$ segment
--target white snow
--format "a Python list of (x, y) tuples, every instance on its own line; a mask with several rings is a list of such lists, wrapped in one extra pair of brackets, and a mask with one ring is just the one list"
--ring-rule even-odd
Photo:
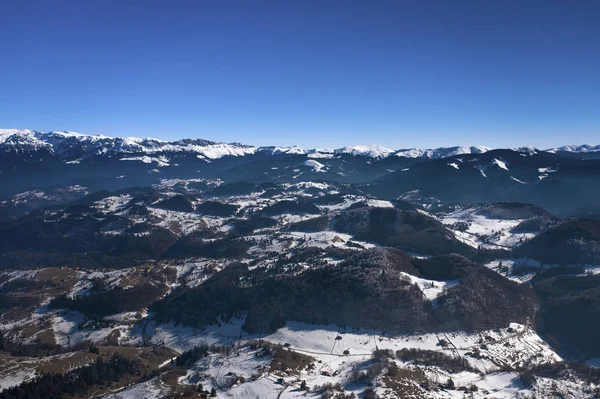
[(286, 388), (275, 384), (276, 380), (276, 377), (267, 378), (267, 376), (235, 387), (227, 391), (227, 396), (235, 398), (246, 398), (275, 399), (286, 397), (279, 394)]
[(433, 149), (427, 149), (415, 148), (399, 150), (395, 152), (395, 156), (409, 158), (417, 158), (436, 159), (450, 157), (458, 155), (471, 154), (480, 154), (491, 150), (491, 148), (483, 146), (458, 146), (454, 147), (445, 147)]
[(94, 203), (97, 207), (105, 211), (110, 212), (115, 212), (124, 205), (128, 203), (132, 198), (129, 194), (123, 194), (118, 196), (113, 196), (107, 197)]
[(35, 363), (27, 364), (27, 362), (18, 362), (13, 366), (0, 372), (0, 391), (12, 387), (17, 386), (36, 377), (37, 373), (35, 367)]
[(498, 167), (507, 171), (509, 170), (505, 162), (498, 159), (494, 159), (492, 162), (492, 164), (498, 166)]
[(309, 150), (307, 153), (308, 158), (320, 159), (326, 159), (333, 158), (335, 151), (334, 149), (330, 148), (316, 148), (318, 149)]
[(514, 151), (516, 151), (527, 154), (532, 155), (536, 154), (538, 153), (538, 149), (532, 146), (522, 146), (524, 147), (513, 148)]
[[(186, 151), (197, 153), (209, 159), (217, 159), (226, 156), (242, 156), (256, 153), (257, 148), (249, 146), (241, 146), (223, 143), (216, 143), (214, 144), (199, 146), (190, 146), (182, 148)], [(173, 150), (179, 150), (176, 146)]]
[[(454, 231), (456, 237), (463, 242), (476, 248), (480, 246), (485, 248), (512, 247), (523, 241), (534, 237), (535, 233), (514, 233), (510, 231), (525, 219), (510, 220), (502, 219), (492, 219), (478, 213), (479, 208), (467, 208), (458, 210), (453, 212), (436, 215), (437, 219), (449, 228)], [(464, 232), (453, 227), (460, 222), (467, 223), (468, 227)]]
[(389, 208), (393, 208), (394, 206), (390, 201), (384, 200), (372, 199), (368, 199), (365, 201), (368, 206), (372, 207)]
[(335, 150), (335, 154), (349, 154), (357, 156), (364, 156), (374, 158), (384, 158), (395, 152), (388, 148), (378, 145), (359, 145), (357, 146), (348, 146), (341, 148)]
[(134, 385), (121, 391), (103, 396), (104, 399), (161, 399), (167, 397), (170, 390), (162, 381), (159, 377), (156, 377), (151, 380)]
[[(390, 336), (377, 331), (344, 329), (333, 325), (312, 325), (296, 322), (290, 322), (272, 334), (249, 336), (243, 335), (243, 340), (258, 338), (273, 343), (289, 346), (291, 350), (315, 358), (316, 369), (299, 371), (299, 375), (282, 373), (270, 374), (267, 369), (270, 359), (263, 356), (256, 356), (256, 352), (244, 346), (234, 348), (230, 354), (212, 354), (201, 359), (178, 381), (182, 384), (194, 384), (201, 382), (205, 389), (217, 388), (219, 395), (240, 399), (251, 397), (270, 398), (292, 398), (308, 396), (298, 389), (301, 380), (305, 380), (310, 387), (327, 383), (341, 383), (349, 391), (360, 393), (364, 386), (348, 384), (352, 371), (371, 362), (373, 350), (388, 349), (393, 352), (405, 348), (425, 349), (465, 358), (478, 372), (461, 372), (453, 374), (433, 366), (421, 368), (432, 381), (443, 383), (452, 377), (457, 387), (468, 387), (474, 384), (479, 388), (473, 398), (514, 398), (528, 390), (522, 386), (518, 373), (500, 371), (504, 367), (520, 367), (526, 364), (531, 365), (559, 362), (561, 358), (528, 327), (514, 323), (504, 328), (472, 334), (458, 332), (433, 334), (410, 334)], [(236, 341), (240, 332), (238, 321), (230, 325), (222, 325), (229, 332), (219, 338), (214, 330), (184, 333), (184, 339), (178, 341), (188, 349), (201, 342), (204, 337), (213, 337), (203, 343), (219, 342), (224, 343)], [(463, 398), (461, 391), (428, 391), (432, 398)], [(151, 339), (171, 346), (175, 343), (170, 339), (175, 335), (167, 335), (163, 333)], [(395, 359), (400, 368), (411, 368), (417, 366)], [(284, 381), (283, 385), (276, 383), (280, 375)], [(469, 356), (477, 350), (480, 356)], [(384, 393), (384, 388), (380, 387), (377, 392)], [(179, 326), (176, 336), (182, 332)], [(244, 381), (240, 382), (238, 377), (243, 377)]]
[(307, 166), (311, 168), (316, 172), (326, 172), (325, 165), (319, 162), (312, 159), (309, 160), (305, 161), (304, 160), (303, 165)]
[(12, 136), (14, 135), (25, 136), (32, 136), (36, 132), (35, 131), (27, 129), (0, 129), (0, 143), (3, 143), (7, 140)]
[[(404, 348), (416, 348), (451, 353), (456, 351), (462, 356), (476, 348), (483, 354), (487, 354), (496, 362), (514, 366), (527, 362), (534, 364), (561, 361), (560, 357), (530, 328), (513, 322), (508, 329), (490, 330), (472, 334), (457, 332), (452, 333), (403, 335), (389, 337), (378, 332), (369, 330), (353, 331), (345, 331), (336, 326), (319, 326), (296, 322), (288, 322), (285, 326), (261, 339), (280, 344), (289, 343), (294, 350), (311, 355), (343, 355), (344, 350), (350, 350), (350, 356), (370, 356), (375, 349), (387, 349), (396, 350)], [(472, 366), (484, 371), (496, 371), (499, 367), (490, 360), (467, 357)], [(445, 347), (440, 345), (442, 338), (452, 344)], [(487, 348), (480, 348), (483, 337)], [(342, 339), (338, 342), (335, 337), (341, 334)]]
[(162, 156), (156, 157), (144, 156), (140, 156), (138, 157), (126, 157), (119, 159), (122, 161), (140, 161), (144, 163), (149, 164), (155, 162), (157, 163), (157, 166), (162, 167), (169, 166), (169, 161), (166, 157)]
[(459, 280), (446, 281), (442, 281), (430, 280), (421, 278), (402, 272), (401, 273), (402, 276), (413, 284), (419, 287), (423, 294), (428, 300), (432, 301), (436, 299), (443, 294), (446, 289), (450, 288), (459, 284)]
[[(229, 345), (238, 340), (243, 329), (241, 329), (246, 317), (234, 319), (228, 323), (221, 323), (217, 325), (211, 326), (204, 330), (200, 330), (180, 325), (176, 326), (173, 324), (163, 324), (157, 325), (151, 321), (146, 328), (146, 332), (150, 337), (150, 341), (157, 344), (163, 344), (179, 352), (182, 352), (191, 349), (195, 346), (204, 344), (209, 345), (215, 344), (220, 345)], [(141, 341), (141, 331), (132, 331), (131, 339), (133, 343), (137, 340)]]
[(563, 152), (584, 153), (591, 152), (595, 152), (600, 151), (600, 145), (593, 146), (591, 145), (565, 145), (567, 146), (558, 147), (545, 150), (552, 153)]

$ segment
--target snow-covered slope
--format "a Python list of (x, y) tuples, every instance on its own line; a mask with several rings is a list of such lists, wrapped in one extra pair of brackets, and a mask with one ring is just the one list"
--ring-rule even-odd
[(358, 146), (348, 146), (335, 150), (335, 154), (349, 154), (357, 156), (365, 156), (375, 158), (384, 158), (388, 156), (395, 151), (379, 145), (360, 145)]
[(395, 152), (394, 156), (409, 158), (416, 158), (435, 159), (467, 154), (480, 154), (491, 150), (491, 148), (483, 146), (471, 146), (467, 147), (463, 146), (459, 146), (455, 147), (445, 147), (434, 149), (422, 149), (418, 148), (406, 149), (402, 149)]
[(548, 149), (546, 151), (551, 153), (564, 152), (583, 153), (592, 152), (596, 152), (600, 151), (600, 145), (595, 146), (585, 144), (587, 145), (565, 145), (565, 146)]
[(257, 151), (270, 155), (295, 154), (305, 154), (306, 152), (304, 149), (298, 146), (285, 147), (275, 146), (268, 146), (266, 147), (259, 147)]
[(26, 129), (0, 129), (0, 144), (3, 143), (9, 138), (14, 135), (23, 136), (28, 136), (33, 135), (34, 132), (30, 130)]
[[(376, 159), (382, 159), (392, 155), (402, 158), (419, 159), (437, 159), (461, 155), (488, 153), (492, 149), (485, 146), (459, 146), (430, 149), (414, 148), (394, 150), (378, 145), (363, 145), (347, 146), (335, 149), (307, 149), (296, 146), (287, 147), (273, 146), (258, 147), (236, 143), (215, 142), (201, 139), (184, 139), (170, 142), (152, 138), (122, 137), (112, 137), (101, 135), (93, 135), (67, 131), (63, 132), (42, 132), (26, 129), (0, 129), (0, 153), (24, 154), (43, 150), (61, 157), (77, 159), (100, 155), (141, 153), (145, 154), (186, 153), (196, 154), (198, 158), (208, 160), (221, 158), (227, 156), (243, 156), (259, 153), (269, 155), (305, 155), (310, 158), (329, 158), (338, 157), (345, 154)], [(569, 152), (576, 153), (587, 153), (600, 152), (600, 145), (568, 145), (546, 150), (551, 153)], [(512, 150), (528, 154), (535, 154), (541, 151), (531, 146), (524, 146)]]
[(224, 156), (240, 156), (256, 153), (256, 147), (233, 143), (219, 143), (198, 139), (187, 139), (171, 142), (150, 138), (122, 137), (111, 137), (100, 135), (89, 135), (72, 132), (40, 132), (31, 130), (3, 129), (0, 132), (0, 148), (5, 152), (31, 152), (43, 148), (54, 154), (66, 157), (70, 156), (87, 157), (97, 155), (121, 153), (125, 154), (132, 153), (143, 153), (148, 154), (185, 152), (197, 154), (200, 158), (213, 159), (220, 158)]
[(43, 148), (56, 155), (85, 157), (96, 155), (123, 153), (142, 153), (147, 154), (170, 153), (193, 153), (204, 159), (215, 159), (227, 156), (241, 156), (258, 153), (270, 155), (299, 155), (310, 154), (314, 157), (330, 158), (335, 155), (346, 154), (376, 158), (384, 158), (395, 151), (378, 145), (366, 146), (349, 146), (333, 150), (306, 150), (298, 146), (284, 147), (276, 146), (258, 147), (236, 143), (221, 143), (198, 139), (186, 139), (170, 142), (152, 138), (120, 137), (111, 137), (100, 135), (90, 135), (73, 132), (41, 132), (25, 129), (0, 129), (0, 148), (6, 152), (13, 152), (17, 153), (25, 151), (31, 152)]
[(514, 152), (515, 151), (527, 154), (533, 155), (538, 153), (539, 151), (538, 149), (532, 146), (521, 146), (523, 147), (513, 148)]
[(36, 135), (37, 132), (25, 129), (21, 130), (17, 129), (0, 129), (0, 153), (6, 152), (10, 152), (18, 154), (34, 152), (41, 150), (51, 151), (52, 147), (51, 144), (37, 138)]

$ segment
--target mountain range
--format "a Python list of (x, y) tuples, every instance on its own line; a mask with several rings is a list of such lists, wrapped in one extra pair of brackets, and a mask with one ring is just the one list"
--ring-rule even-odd
[(495, 201), (518, 201), (536, 204), (556, 213), (594, 213), (600, 211), (600, 146), (567, 146), (544, 150), (528, 147), (509, 149), (495, 149), (479, 146), (392, 150), (381, 146), (348, 146), (336, 149), (304, 149), (298, 146), (286, 147), (275, 146), (258, 147), (236, 143), (220, 143), (199, 139), (186, 139), (170, 142), (148, 138), (112, 137), (65, 132), (39, 132), (32, 130), (0, 129), (0, 172), (3, 182), (0, 192), (0, 214), (17, 214), (14, 197), (35, 189), (45, 192), (74, 192), (64, 187), (85, 187), (89, 191), (122, 189), (133, 186), (149, 186), (173, 179), (216, 179), (228, 183), (244, 182), (257, 183), (292, 183), (300, 181), (322, 181), (356, 185), (364, 192), (388, 199), (410, 198), (422, 205)]
[[(75, 156), (86, 157), (119, 153), (137, 153), (154, 154), (183, 152), (197, 154), (200, 158), (213, 159), (229, 156), (240, 156), (261, 153), (273, 155), (286, 154), (305, 154), (312, 158), (326, 158), (344, 154), (381, 159), (392, 156), (416, 159), (436, 159), (469, 154), (482, 154), (493, 149), (485, 146), (464, 146), (444, 147), (432, 149), (410, 148), (393, 150), (380, 145), (365, 145), (347, 146), (335, 149), (324, 148), (306, 149), (296, 146), (289, 147), (271, 146), (258, 147), (237, 143), (225, 143), (199, 139), (184, 139), (171, 142), (152, 138), (122, 137), (112, 137), (100, 135), (90, 135), (67, 131), (61, 132), (42, 132), (26, 129), (0, 129), (0, 151), (4, 153), (28, 154), (45, 151), (72, 161)], [(566, 152), (573, 153), (589, 153), (600, 152), (600, 145), (566, 145), (561, 147), (540, 150), (530, 146), (511, 149), (518, 152), (531, 153), (543, 152), (556, 153)]]

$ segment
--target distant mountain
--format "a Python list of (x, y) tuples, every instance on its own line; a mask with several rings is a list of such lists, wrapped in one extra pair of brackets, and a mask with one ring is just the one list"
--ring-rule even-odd
[[(152, 138), (120, 137), (110, 137), (102, 135), (91, 135), (72, 132), (42, 132), (26, 129), (0, 129), (0, 153), (23, 154), (44, 151), (66, 158), (113, 154), (118, 153), (154, 154), (167, 153), (193, 153), (204, 159), (215, 159), (227, 156), (240, 156), (259, 153), (270, 155), (307, 155), (311, 158), (329, 158), (346, 154), (379, 159), (391, 156), (413, 159), (437, 159), (470, 154), (483, 154), (493, 149), (485, 146), (466, 146), (444, 147), (431, 149), (413, 148), (394, 150), (378, 145), (367, 145), (347, 146), (336, 149), (305, 149), (298, 146), (286, 147), (274, 146), (258, 147), (237, 143), (223, 143), (200, 139), (184, 139), (170, 142)], [(600, 152), (600, 145), (567, 145), (546, 150), (550, 153), (581, 153)], [(514, 151), (533, 154), (541, 151), (533, 147), (527, 146), (513, 149)]]
[(374, 158), (384, 158), (394, 153), (394, 151), (379, 145), (365, 145), (361, 146), (348, 146), (335, 150), (335, 154), (347, 154), (359, 156), (364, 156)]
[[(0, 174), (3, 182), (0, 191), (0, 215), (19, 215), (27, 208), (19, 198), (63, 198), (71, 197), (71, 187), (79, 187), (76, 193), (123, 189), (134, 186), (147, 186), (185, 179), (206, 179), (211, 182), (262, 184), (267, 183), (324, 182), (355, 185), (354, 189), (390, 200), (402, 199), (414, 202), (420, 206), (438, 204), (507, 201), (525, 202), (541, 206), (551, 211), (576, 215), (583, 212), (596, 213), (600, 211), (600, 155), (599, 146), (567, 146), (545, 151), (530, 146), (511, 149), (492, 149), (483, 146), (449, 147), (430, 149), (406, 149), (394, 150), (378, 145), (366, 145), (310, 149), (275, 146), (258, 147), (237, 143), (222, 143), (199, 139), (184, 139), (170, 142), (151, 138), (113, 137), (66, 132), (40, 132), (32, 130), (0, 129)], [(27, 203), (45, 204), (37, 200)]]
[(99, 135), (88, 135), (72, 132), (52, 132), (44, 133), (31, 130), (1, 129), (0, 134), (0, 152), (9, 153), (29, 152), (29, 153), (43, 149), (53, 154), (66, 158), (86, 157), (119, 153), (138, 153), (150, 154), (183, 152), (194, 153), (203, 158), (210, 159), (220, 158), (224, 156), (239, 156), (254, 153), (258, 150), (254, 147), (235, 143), (230, 144), (213, 142), (200, 139), (187, 139), (171, 142), (150, 138), (118, 137), (110, 137)]
[(472, 146), (468, 147), (460, 146), (454, 147), (446, 147), (434, 149), (423, 149), (417, 148), (397, 150), (394, 154), (395, 156), (409, 158), (415, 158), (436, 159), (449, 157), (458, 155), (471, 154), (480, 154), (491, 150), (491, 148), (483, 146)]
[(100, 135), (88, 135), (72, 132), (40, 132), (32, 130), (0, 129), (0, 152), (17, 154), (30, 153), (43, 150), (51, 154), (67, 158), (84, 158), (92, 156), (116, 154), (117, 153), (132, 154), (193, 153), (204, 159), (215, 159), (227, 156), (240, 156), (252, 154), (279, 155), (297, 155), (310, 154), (316, 158), (347, 154), (380, 159), (391, 155), (395, 151), (378, 145), (348, 146), (337, 149), (317, 149), (307, 150), (297, 146), (288, 147), (272, 146), (258, 147), (236, 143), (222, 143), (199, 139), (185, 139), (171, 142), (150, 138), (120, 137), (111, 137)]
[(568, 145), (560, 147), (552, 148), (545, 151), (553, 153), (566, 152), (578, 153), (599, 152), (600, 150), (600, 145), (593, 146), (591, 145)]

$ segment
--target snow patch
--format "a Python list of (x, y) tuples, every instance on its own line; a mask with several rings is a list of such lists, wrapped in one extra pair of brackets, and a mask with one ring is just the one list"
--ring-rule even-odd
[(511, 179), (521, 184), (527, 184), (527, 183), (520, 180), (513, 176), (510, 176), (510, 180)]
[(311, 168), (316, 172), (326, 172), (325, 165), (317, 161), (311, 159), (306, 161), (305, 160), (302, 164)]
[(504, 170), (509, 171), (508, 167), (507, 167), (505, 162), (498, 159), (494, 159), (492, 162), (492, 165), (495, 165)]
[(166, 157), (162, 156), (157, 157), (145, 156), (142, 156), (138, 157), (128, 157), (122, 158), (119, 160), (124, 161), (140, 161), (144, 163), (149, 164), (155, 162), (156, 162), (159, 167), (161, 167), (170, 166), (169, 161)]

